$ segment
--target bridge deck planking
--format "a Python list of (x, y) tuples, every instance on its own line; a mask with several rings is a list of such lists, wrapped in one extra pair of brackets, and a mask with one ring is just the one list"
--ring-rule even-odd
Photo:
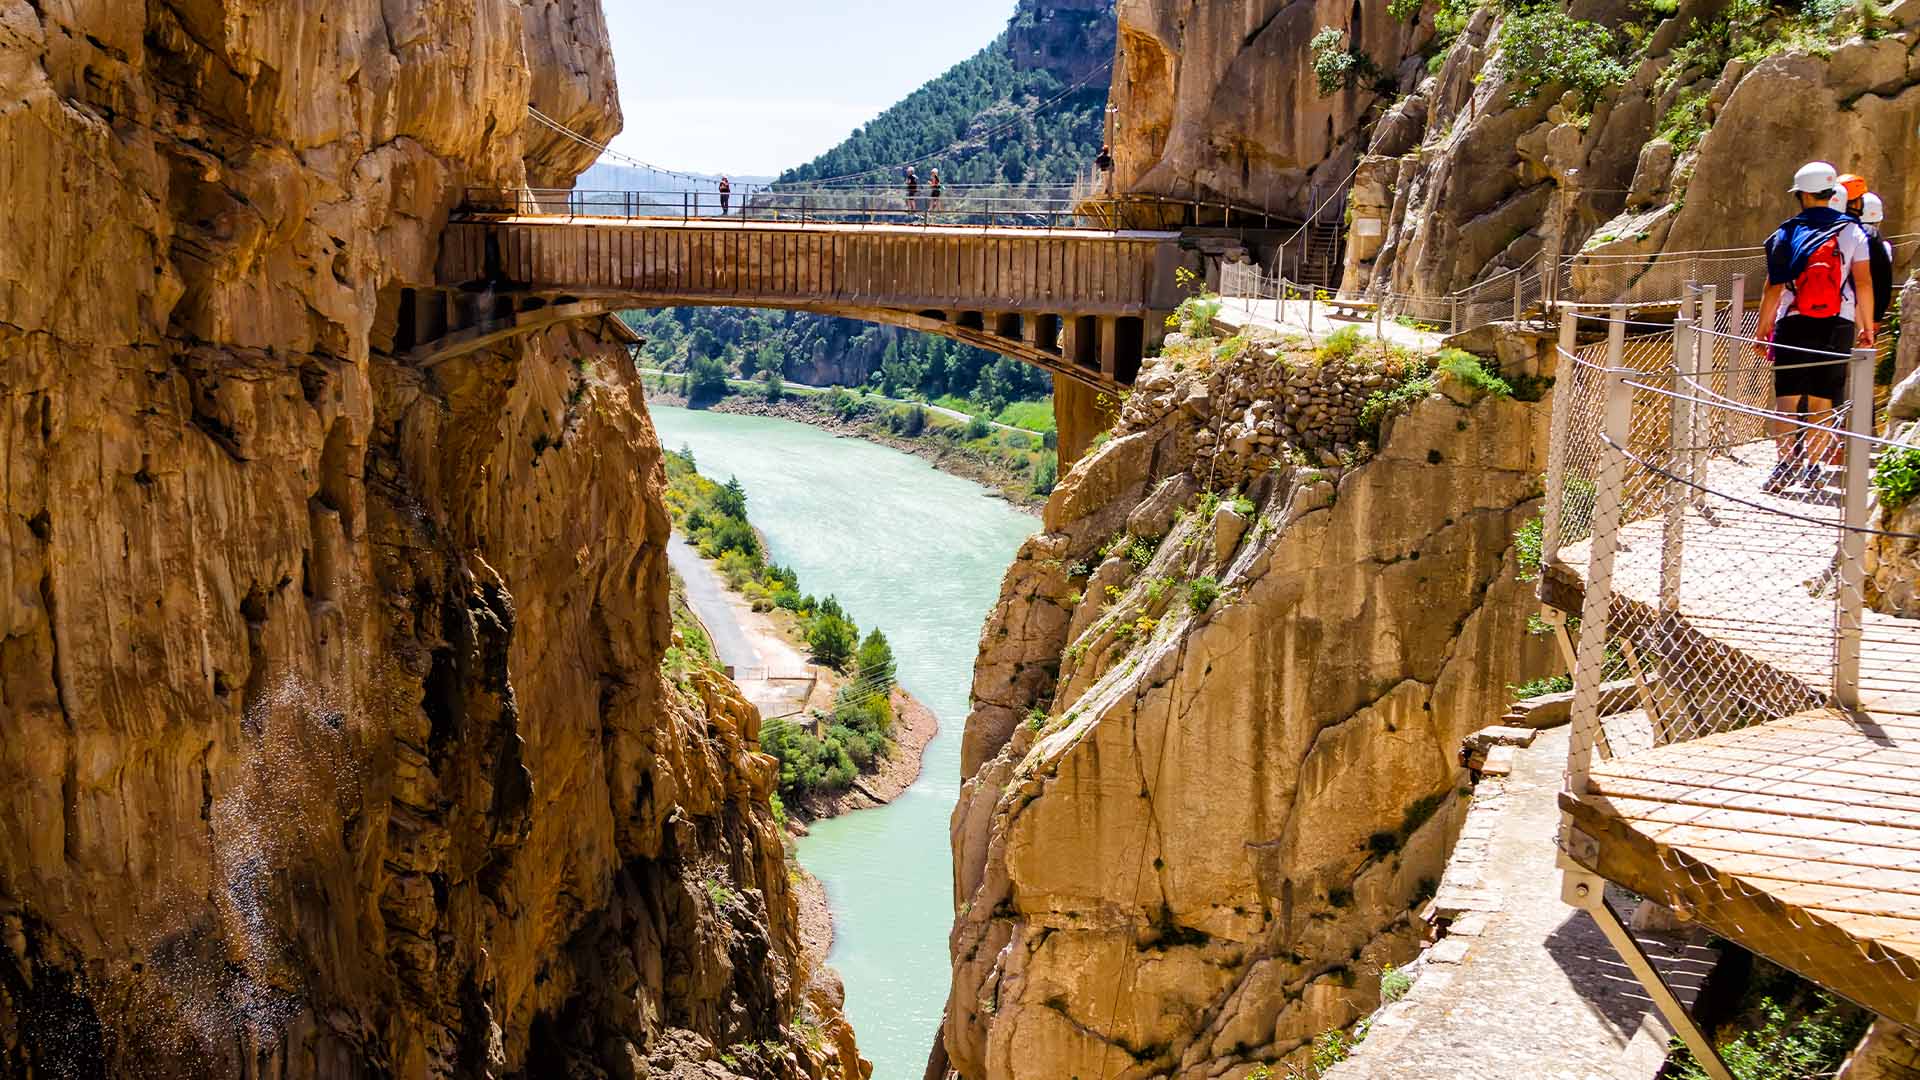
[[(741, 303), (774, 306), (797, 299), (913, 309), (1060, 310), (1067, 315), (1144, 315), (1154, 307), (1156, 238), (1111, 236), (1106, 243), (1088, 243), (1089, 235), (1013, 235), (997, 239), (988, 230), (945, 238), (877, 231), (885, 227), (841, 227), (838, 233), (789, 229), (681, 230), (614, 223), (604, 227), (546, 221), (524, 225), (455, 223), (456, 239), (443, 252), (442, 279), (451, 282), (484, 280), (489, 272), (484, 239), (489, 230), (499, 238), (498, 272), (527, 287), (582, 296), (615, 293), (657, 294), (665, 301), (711, 296), (737, 297)], [(962, 264), (969, 247), (978, 258), (981, 277), (970, 288)]]

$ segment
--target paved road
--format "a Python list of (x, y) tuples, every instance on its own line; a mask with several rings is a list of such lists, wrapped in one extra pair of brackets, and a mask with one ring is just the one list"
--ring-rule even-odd
[(684, 580), (689, 605), (707, 630), (720, 663), (741, 670), (764, 667), (765, 662), (739, 625), (721, 583), (708, 565), (677, 531), (670, 535), (668, 554), (670, 564)]

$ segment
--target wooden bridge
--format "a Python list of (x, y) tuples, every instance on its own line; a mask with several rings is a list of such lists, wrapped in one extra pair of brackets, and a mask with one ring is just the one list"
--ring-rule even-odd
[(785, 309), (840, 316), (935, 333), (1035, 365), (1054, 374), (1062, 462), (1074, 458), (1100, 428), (1098, 397), (1132, 385), (1143, 359), (1165, 334), (1165, 318), (1182, 299), (1175, 271), (1201, 268), (1201, 255), (1185, 248), (1177, 230), (972, 224), (895, 221), (745, 220), (739, 217), (633, 217), (569, 212), (458, 215), (445, 230), (435, 289), (405, 290), (399, 297), (393, 350), (417, 365), (429, 365), (562, 322), (626, 309), (697, 305)]

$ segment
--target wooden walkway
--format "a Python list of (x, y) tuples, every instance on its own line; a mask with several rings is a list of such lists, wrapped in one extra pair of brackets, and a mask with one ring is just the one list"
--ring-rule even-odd
[(1756, 726), (1646, 750), (1595, 765), (1587, 795), (1561, 794), (1561, 804), (1577, 829), (1598, 843), (1585, 849), (1576, 841), (1569, 854), (1603, 877), (1662, 902), (1716, 932), (1868, 1008), (1908, 1025), (1920, 1024), (1920, 717), (1911, 712), (1848, 717), (1832, 710), (1816, 710)]
[[(1771, 445), (1759, 442), (1709, 462), (1709, 488), (1729, 495), (1687, 515), (1678, 619), (1659, 615), (1663, 520), (1658, 515), (1624, 525), (1613, 577), (1615, 626), (1660, 627), (1664, 644), (1686, 643), (1651, 668), (1691, 686), (1648, 686), (1654, 716), (1644, 730), (1672, 732), (1666, 746), (1614, 738), (1613, 758), (1595, 762), (1586, 794), (1563, 793), (1560, 803), (1576, 830), (1565, 844), (1574, 861), (1636, 892), (1658, 898), (1717, 933), (1903, 1024), (1920, 1024), (1920, 622), (1867, 613), (1861, 685), (1864, 710), (1852, 716), (1814, 705), (1832, 693), (1834, 604), (1828, 577), (1835, 548), (1838, 507), (1764, 494), (1759, 489), (1773, 458)], [(1589, 544), (1565, 547), (1549, 568), (1549, 593), (1564, 605), (1585, 580)], [(1797, 692), (1806, 704), (1777, 719), (1734, 730), (1737, 694), (1789, 701)], [(1690, 722), (1712, 731), (1692, 739)]]

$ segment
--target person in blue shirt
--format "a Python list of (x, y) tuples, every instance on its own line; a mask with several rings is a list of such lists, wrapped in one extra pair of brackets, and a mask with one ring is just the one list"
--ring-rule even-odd
[[(1857, 220), (1830, 205), (1840, 188), (1836, 167), (1818, 160), (1801, 166), (1790, 189), (1800, 202), (1800, 212), (1782, 224), (1766, 242), (1768, 282), (1760, 304), (1758, 335), (1763, 355), (1770, 341), (1777, 410), (1799, 414), (1815, 425), (1831, 421), (1837, 405), (1846, 400), (1846, 359), (1856, 344), (1873, 345), (1873, 319), (1856, 319), (1856, 298), (1872, 296), (1869, 239)], [(1832, 438), (1803, 430), (1791, 424), (1775, 423), (1779, 461), (1764, 485), (1769, 492), (1781, 492), (1813, 464), (1833, 456)]]

